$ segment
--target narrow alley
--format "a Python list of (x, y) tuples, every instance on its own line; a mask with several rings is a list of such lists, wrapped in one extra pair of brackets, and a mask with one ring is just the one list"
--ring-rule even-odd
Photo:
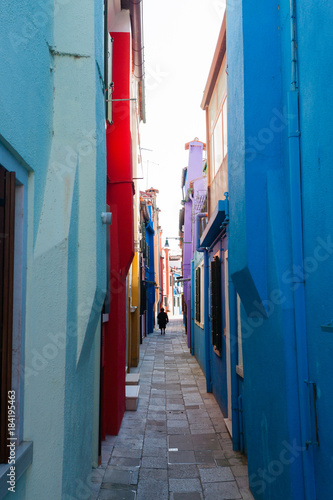
[(140, 372), (140, 393), (137, 411), (126, 411), (118, 436), (108, 436), (103, 443), (102, 458), (102, 465), (94, 471), (92, 486), (92, 500), (186, 500), (253, 499), (248, 487), (246, 458), (241, 454), (232, 450), (232, 443), (225, 426), (223, 416), (213, 395), (206, 392), (206, 383), (204, 375), (198, 363), (188, 349), (181, 318), (176, 317), (168, 324), (165, 336), (155, 329), (153, 333), (144, 339), (141, 346), (139, 366), (130, 372)]

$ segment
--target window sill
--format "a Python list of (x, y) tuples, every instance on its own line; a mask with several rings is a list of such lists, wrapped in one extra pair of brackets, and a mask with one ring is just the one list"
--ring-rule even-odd
[(204, 324), (202, 323), (200, 323), (196, 320), (194, 320), (196, 325), (197, 326), (201, 328), (202, 329), (204, 329)]
[(213, 347), (213, 351), (217, 356), (221, 358), (222, 356), (221, 357), (221, 352), (219, 351), (215, 345)]
[[(33, 442), (23, 442), (16, 448), (15, 467), (15, 479), (16, 485), (20, 478), (26, 471), (32, 462), (33, 456)], [(10, 465), (8, 464), (0, 464), (0, 498), (4, 498), (8, 492), (9, 484), (6, 482), (10, 479), (7, 475), (9, 471)]]
[(244, 379), (243, 366), (237, 365), (236, 368), (236, 372), (240, 377)]

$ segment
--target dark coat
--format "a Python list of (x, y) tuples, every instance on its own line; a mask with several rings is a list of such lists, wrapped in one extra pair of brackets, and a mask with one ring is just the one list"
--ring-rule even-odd
[(160, 312), (157, 317), (158, 321), (159, 328), (161, 328), (165, 329), (166, 325), (167, 324), (169, 320), (168, 319), (167, 313), (163, 312)]

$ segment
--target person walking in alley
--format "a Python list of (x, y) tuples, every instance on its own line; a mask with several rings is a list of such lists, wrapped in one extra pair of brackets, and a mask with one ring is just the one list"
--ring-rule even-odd
[(161, 336), (164, 332), (165, 335), (165, 332), (166, 324), (169, 322), (167, 313), (165, 311), (164, 313), (164, 308), (162, 307), (160, 312), (157, 317), (158, 321), (158, 324), (161, 331)]

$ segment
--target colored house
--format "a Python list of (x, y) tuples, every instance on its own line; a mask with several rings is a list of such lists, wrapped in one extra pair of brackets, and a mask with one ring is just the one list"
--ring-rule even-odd
[[(228, 275), (229, 250), (228, 244), (228, 163), (227, 124), (227, 64), (226, 41), (226, 19), (224, 18), (220, 31), (201, 105), (206, 115), (207, 170), (208, 188), (207, 202), (208, 210), (207, 224), (203, 232), (198, 235), (198, 249), (204, 256), (204, 261), (201, 265), (201, 277), (200, 271), (195, 270), (195, 282), (204, 280), (203, 291), (200, 297), (202, 309), (205, 313), (205, 343), (201, 340), (200, 351), (205, 360), (205, 370), (207, 382), (207, 390), (213, 392), (224, 414), (226, 426), (234, 439), (238, 432), (238, 416), (237, 407), (238, 387), (235, 387), (233, 377), (236, 373), (236, 361), (233, 356), (230, 315), (234, 315), (232, 298), (230, 296), (230, 285)], [(196, 287), (201, 286), (196, 283)]]
[(142, 261), (141, 266), (142, 270), (141, 281), (142, 298), (141, 303), (142, 323), (141, 332), (141, 338), (153, 332), (154, 328), (156, 311), (160, 301), (160, 270), (159, 261), (160, 257), (161, 231), (158, 218), (159, 210), (156, 203), (158, 190), (152, 188), (141, 192), (141, 205), (140, 209), (141, 217), (141, 249)]
[(180, 280), (182, 275), (182, 255), (178, 253), (171, 253), (169, 257), (170, 267), (170, 278), (172, 296), (171, 298), (172, 310), (171, 308), (172, 315), (181, 315), (182, 311), (182, 306), (181, 299), (183, 291), (183, 282), (177, 280)]
[(187, 170), (183, 171), (182, 180), (183, 198), (184, 210), (182, 216), (182, 222), (180, 234), (183, 239), (182, 243), (183, 251), (183, 261), (184, 299), (186, 321), (185, 319), (187, 334), (188, 348), (193, 340), (191, 321), (191, 283), (192, 261), (196, 247), (195, 230), (195, 219), (196, 215), (202, 212), (205, 207), (206, 195), (206, 180), (203, 171), (203, 152), (206, 148), (205, 144), (196, 139), (186, 144), (185, 149), (189, 151), (189, 157)]
[[(107, 158), (107, 191), (106, 202), (112, 214), (112, 224), (110, 228), (110, 303), (109, 315), (104, 316), (103, 331), (102, 434), (118, 434), (125, 409), (125, 378), (130, 364), (137, 362), (138, 342), (139, 273), (138, 238), (134, 207), (139, 203), (134, 197), (136, 191), (133, 172), (136, 171), (137, 162), (138, 128), (136, 124), (144, 120), (144, 84), (142, 22), (142, 2), (119, 1), (114, 0), (109, 2), (107, 23), (108, 27), (105, 44), (108, 48), (109, 56), (107, 92), (107, 125), (106, 136)], [(126, 350), (133, 353), (133, 362), (131, 356), (126, 356)], [(134, 271), (129, 273), (134, 258)], [(137, 245), (135, 249), (135, 236)]]
[[(211, 100), (209, 85), (223, 69), (224, 51), (228, 53), (227, 80), (227, 202), (224, 196), (224, 187), (211, 194), (208, 205), (209, 221), (199, 243), (204, 250), (210, 244), (209, 233), (227, 221), (225, 243), (222, 236), (220, 251), (221, 257), (222, 317), (219, 322), (223, 329), (229, 327), (222, 339), (222, 362), (226, 375), (219, 389), (223, 412), (232, 424), (227, 426), (232, 435), (234, 448), (246, 451), (248, 460), (250, 487), (256, 500), (289, 498), (295, 500), (330, 498), (332, 435), (329, 424), (332, 418), (332, 301), (330, 290), (333, 274), (331, 237), (332, 213), (332, 171), (329, 166), (332, 154), (331, 125), (332, 94), (327, 90), (333, 63), (325, 57), (326, 48), (331, 39), (332, 11), (323, 0), (313, 4), (297, 1), (268, 5), (264, 2), (238, 2), (228, 8), (228, 16), (224, 19), (202, 105), (208, 110), (207, 145), (209, 171), (215, 168), (211, 158), (215, 144), (216, 119), (209, 111)], [(211, 384), (221, 383), (213, 369)], [(222, 132), (224, 127), (222, 104)], [(230, 357), (223, 360), (223, 352)], [(228, 407), (223, 407), (226, 396)], [(215, 189), (209, 183), (209, 192)]]
[[(60, 2), (55, 6), (25, 2), (13, 7), (9, 2), (3, 2), (0, 24), (1, 49), (0, 144), (1, 207), (0, 282), (1, 401), (0, 406), (0, 497), (10, 496), (7, 438), (11, 438), (11, 457), (15, 454), (14, 497), (22, 499), (51, 498), (77, 498), (86, 484), (92, 465), (98, 465), (100, 350), (100, 319), (106, 291), (106, 229), (101, 216), (105, 209), (106, 183), (105, 122), (104, 93), (99, 74), (103, 72), (103, 4), (84, 2)], [(12, 413), (9, 421), (7, 417), (8, 394)]]
[(166, 239), (163, 249), (164, 258), (163, 263), (163, 274), (164, 278), (163, 280), (165, 284), (163, 302), (163, 306), (165, 310), (166, 313), (170, 312), (171, 308), (171, 295), (170, 288), (171, 290), (170, 273), (170, 264), (169, 260), (170, 246), (168, 240)]

